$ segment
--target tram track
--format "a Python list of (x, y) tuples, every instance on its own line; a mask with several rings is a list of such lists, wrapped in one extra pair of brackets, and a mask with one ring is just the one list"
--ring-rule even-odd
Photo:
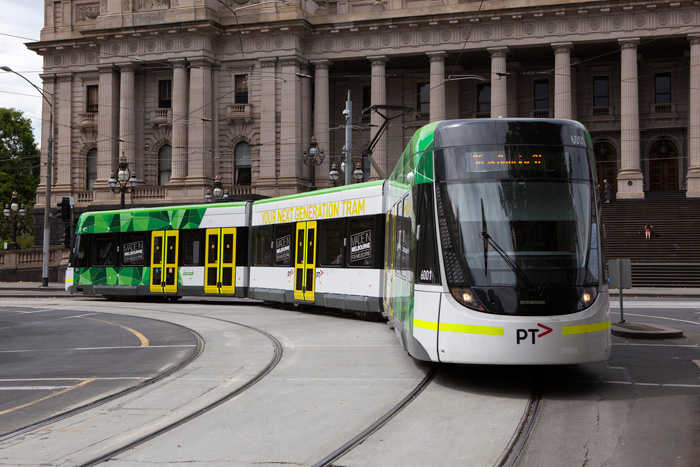
[(541, 374), (536, 370), (529, 399), (519, 423), (515, 430), (514, 434), (500, 457), (494, 465), (494, 467), (513, 467), (523, 449), (532, 430), (539, 411), (542, 394)]

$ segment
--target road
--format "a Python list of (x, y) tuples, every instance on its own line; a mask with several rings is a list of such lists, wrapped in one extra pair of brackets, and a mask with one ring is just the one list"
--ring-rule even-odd
[[(14, 308), (44, 310), (51, 322), (84, 320), (65, 317), (90, 313), (94, 347), (119, 347), (109, 340), (121, 335), (132, 349), (115, 348), (111, 360), (124, 363), (111, 376), (119, 379), (136, 373), (143, 379), (187, 361), (187, 354), (197, 347), (193, 335), (201, 336), (203, 351), (191, 363), (153, 384), (0, 442), (0, 465), (81, 465), (106, 456), (114, 465), (200, 463), (211, 465), (314, 465), (390, 410), (425, 378), (432, 366), (412, 360), (401, 350), (391, 330), (382, 324), (314, 313), (276, 309), (239, 301), (235, 303), (186, 301), (176, 304), (137, 304), (84, 299), (5, 300), (0, 315), (0, 373), (4, 381), (7, 367), (15, 379), (22, 377), (22, 352), (9, 353), (12, 349), (29, 350), (22, 339), (6, 340), (7, 335), (17, 334), (17, 321), (31, 316), (4, 310)], [(685, 338), (665, 341), (640, 341), (616, 338), (609, 362), (571, 367), (492, 367), (440, 365), (434, 379), (409, 405), (332, 465), (355, 466), (496, 465), (518, 427), (534, 388), (541, 390), (541, 403), (530, 435), (515, 466), (604, 466), (672, 465), (698, 467), (700, 445), (700, 300), (625, 299), (625, 318), (683, 329)], [(88, 359), (74, 359), (68, 350), (77, 348), (76, 342), (54, 325), (24, 325), (27, 336), (37, 333), (32, 344), (71, 358), (53, 359), (53, 366), (41, 363), (41, 377), (91, 375), (101, 367)], [(140, 333), (152, 343), (167, 337), (169, 345), (195, 346), (168, 350), (168, 363), (145, 355), (135, 334), (108, 323), (118, 323)], [(95, 399), (88, 391), (91, 383), (51, 398), (52, 407), (75, 408), (82, 396), (87, 403)], [(46, 417), (45, 400), (14, 411), (24, 413), (27, 420)], [(135, 362), (123, 361), (125, 351), (141, 354)], [(23, 404), (3, 399), (0, 411)], [(73, 334), (84, 342), (89, 328)], [(21, 397), (37, 401), (39, 394), (28, 392)], [(0, 414), (0, 427), (9, 415)], [(90, 371), (76, 372), (86, 364)], [(11, 384), (0, 380), (0, 388)]]

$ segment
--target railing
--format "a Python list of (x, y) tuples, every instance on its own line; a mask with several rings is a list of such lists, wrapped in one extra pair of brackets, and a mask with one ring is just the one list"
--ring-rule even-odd
[(141, 187), (136, 187), (132, 194), (133, 199), (163, 199), (166, 197), (165, 188), (161, 186), (145, 186)]
[(96, 116), (99, 115), (96, 113), (89, 112), (83, 113), (78, 114), (79, 120), (78, 126), (83, 129), (94, 128), (97, 126), (97, 120)]
[[(40, 248), (34, 248), (30, 249), (10, 250), (0, 250), (0, 268), (6, 270), (14, 270), (22, 268), (35, 267), (41, 268), (43, 261), (43, 250)], [(53, 266), (58, 266), (64, 260), (68, 260), (69, 251), (62, 247), (51, 247), (49, 254), (49, 264)]]
[(417, 112), (413, 114), (414, 116), (414, 120), (417, 121), (421, 122), (426, 123), (430, 122), (430, 112)]
[(589, 107), (589, 115), (593, 117), (607, 117), (613, 115), (613, 106), (599, 106), (595, 107)]
[(247, 195), (252, 193), (252, 187), (250, 186), (233, 186), (230, 192), (233, 195)]
[(655, 103), (656, 104), (651, 104), (651, 113), (656, 114), (668, 114), (676, 112), (676, 103), (663, 103), (659, 104)]
[(94, 192), (92, 191), (74, 191), (73, 194), (76, 199), (77, 204), (87, 204), (93, 202), (94, 198)]
[(230, 104), (227, 106), (226, 117), (227, 119), (233, 121), (243, 120), (244, 121), (250, 121), (252, 118), (252, 104)]
[(491, 116), (491, 112), (489, 111), (485, 112), (477, 112), (473, 113), (473, 118), (490, 118)]
[(551, 114), (551, 109), (540, 109), (536, 110), (532, 110), (530, 113), (532, 118), (550, 118)]
[(150, 123), (154, 125), (160, 125), (165, 124), (172, 121), (172, 114), (171, 109), (156, 109), (151, 112)]

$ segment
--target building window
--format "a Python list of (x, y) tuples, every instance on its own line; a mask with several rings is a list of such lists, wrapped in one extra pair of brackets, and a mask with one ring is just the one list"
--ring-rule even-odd
[(87, 99), (86, 100), (86, 111), (92, 113), (98, 112), (98, 85), (88, 85), (86, 88)]
[(98, 149), (94, 148), (89, 150), (87, 154), (86, 165), (86, 190), (92, 190), (94, 186), (95, 182), (97, 178), (97, 150)]
[(595, 77), (593, 80), (593, 100), (594, 98), (593, 107), (605, 107), (609, 106), (609, 77)]
[(235, 147), (235, 159), (234, 163), (235, 171), (235, 185), (251, 185), (252, 176), (251, 171), (252, 164), (251, 161), (251, 145), (244, 141), (239, 143)]
[(490, 113), (491, 109), (491, 84), (477, 84), (477, 113)]
[(538, 80), (534, 82), (534, 110), (546, 110), (550, 108), (549, 97), (549, 81), (545, 80)]
[(158, 185), (163, 185), (167, 184), (170, 179), (172, 172), (172, 147), (169, 145), (165, 145), (161, 147), (158, 153)]
[(248, 75), (235, 75), (235, 103), (240, 104), (249, 104)]
[(419, 83), (417, 86), (417, 109), (419, 113), (430, 113), (430, 83)]
[(671, 103), (671, 72), (665, 73), (659, 73), (655, 75), (655, 104), (667, 104)]
[(159, 80), (158, 83), (158, 108), (171, 108), (172, 94), (172, 80)]

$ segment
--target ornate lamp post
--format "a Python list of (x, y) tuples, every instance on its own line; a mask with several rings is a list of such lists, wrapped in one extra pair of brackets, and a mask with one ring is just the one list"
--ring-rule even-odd
[(130, 171), (124, 154), (123, 152), (119, 159), (118, 169), (116, 179), (113, 171), (108, 182), (108, 183), (113, 193), (121, 195), (121, 209), (125, 209), (125, 193), (132, 193), (138, 184), (135, 174)]
[(213, 190), (208, 188), (205, 197), (205, 202), (208, 203), (223, 201), (227, 200), (229, 197), (229, 189), (223, 190), (222, 185), (220, 174), (215, 177)]
[(17, 232), (17, 225), (19, 220), (27, 214), (23, 205), (19, 204), (17, 191), (13, 191), (10, 205), (6, 205), (3, 214), (12, 224), (12, 241), (8, 248), (12, 250), (20, 249), (16, 240)]
[(303, 163), (312, 167), (311, 176), (311, 184), (312, 190), (316, 190), (315, 179), (315, 166), (321, 165), (323, 163), (325, 156), (323, 149), (319, 147), (315, 136), (312, 135), (308, 150), (302, 154), (302, 159)]

